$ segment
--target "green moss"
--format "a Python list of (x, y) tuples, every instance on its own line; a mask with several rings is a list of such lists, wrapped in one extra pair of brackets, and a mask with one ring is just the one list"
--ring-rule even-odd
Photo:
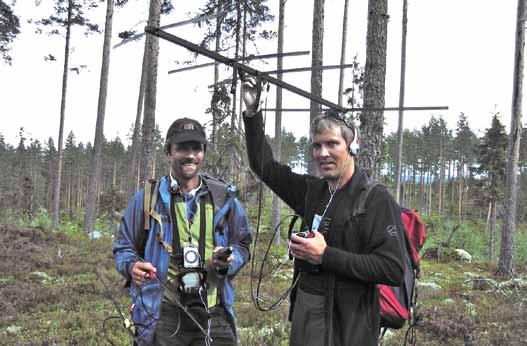
[[(73, 233), (67, 236), (58, 232), (30, 230), (19, 231), (2, 229), (0, 233), (0, 244), (11, 244), (6, 248), (0, 283), (0, 344), (11, 345), (55, 344), (60, 345), (103, 345), (108, 344), (102, 332), (102, 323), (109, 317), (119, 315), (107, 296), (107, 292), (95, 274), (96, 267), (110, 287), (111, 293), (126, 314), (130, 301), (122, 287), (123, 279), (116, 273), (111, 253), (112, 241), (109, 237), (90, 241), (83, 233)], [(418, 345), (464, 345), (467, 338), (471, 338), (474, 345), (516, 345), (527, 339), (527, 317), (525, 309), (521, 310), (518, 296), (497, 291), (472, 290), (471, 274), (492, 278), (497, 266), (493, 263), (476, 260), (471, 263), (460, 263), (453, 261), (441, 263), (431, 260), (423, 260), (420, 281), (436, 283), (442, 287), (439, 293), (427, 297), (421, 292), (416, 311), (421, 318), (421, 324), (415, 328)], [(240, 345), (287, 345), (290, 325), (287, 321), (288, 309), (288, 300), (272, 312), (259, 312), (251, 301), (250, 263), (236, 276), (237, 298), (235, 306), (240, 334)], [(285, 263), (280, 275), (269, 275), (263, 280), (260, 294), (267, 306), (287, 290), (291, 283), (290, 274), (291, 263), (286, 257), (285, 241), (281, 247), (272, 248), (271, 259), (264, 268), (264, 273), (269, 273), (281, 263)], [(108, 337), (117, 345), (130, 345), (131, 339), (119, 320), (110, 319), (107, 323)], [(262, 234), (257, 249), (255, 270), (258, 271), (263, 252), (271, 236), (268, 229)], [(383, 345), (402, 345), (407, 328), (403, 328), (385, 339)], [(52, 279), (43, 284), (38, 281), (27, 280), (29, 273), (37, 270), (46, 272)], [(484, 233), (476, 230), (481, 225), (473, 224), (460, 231), (472, 233), (474, 237), (483, 237)], [(21, 327), (17, 334), (8, 334), (7, 329), (12, 326)], [(517, 241), (525, 241), (525, 230), (517, 233)], [(256, 290), (257, 279), (254, 275), (252, 290)], [(462, 242), (463, 236), (454, 236), (455, 242)], [(523, 258), (524, 254), (520, 251), (516, 258)], [(520, 262), (517, 270), (525, 270)], [(434, 239), (446, 239), (436, 234)]]

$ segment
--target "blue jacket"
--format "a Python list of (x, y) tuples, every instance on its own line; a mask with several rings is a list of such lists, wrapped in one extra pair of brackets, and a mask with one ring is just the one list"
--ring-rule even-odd
[[(221, 295), (221, 302), (234, 319), (233, 303), (235, 298), (235, 292), (232, 280), (236, 274), (250, 258), (249, 248), (251, 243), (251, 229), (244, 210), (235, 195), (235, 188), (217, 179), (205, 174), (199, 174), (205, 185), (206, 191), (210, 191), (214, 208), (214, 216), (213, 225), (215, 246), (232, 246), (234, 259), (230, 266), (227, 275), (217, 284)], [(117, 269), (127, 280), (131, 281), (130, 269), (134, 262), (139, 261), (138, 249), (141, 236), (141, 232), (145, 232), (143, 217), (144, 191), (142, 188), (133, 198), (127, 207), (120, 225), (119, 233), (114, 244), (113, 251)], [(160, 214), (161, 225), (154, 217), (150, 217), (150, 227), (146, 241), (144, 260), (153, 264), (157, 270), (157, 276), (162, 282), (166, 282), (170, 255), (155, 237), (162, 226), (164, 235), (164, 241), (172, 245), (172, 227), (168, 213), (170, 209), (170, 178), (166, 176), (160, 179), (158, 198), (154, 210)], [(148, 344), (153, 340), (157, 322), (160, 316), (160, 308), (163, 298), (163, 288), (157, 280), (150, 280), (140, 287), (131, 284), (129, 294), (134, 302), (132, 313), (132, 320), (137, 327), (136, 332), (137, 337), (136, 341), (139, 345)]]

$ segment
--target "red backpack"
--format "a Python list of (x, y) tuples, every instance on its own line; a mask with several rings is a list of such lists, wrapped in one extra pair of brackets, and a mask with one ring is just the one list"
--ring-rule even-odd
[[(402, 328), (407, 320), (411, 322), (413, 308), (415, 304), (415, 288), (420, 269), (420, 258), (419, 253), (425, 241), (425, 237), (426, 233), (423, 222), (415, 210), (405, 208), (401, 208), (401, 214), (402, 224), (398, 228), (406, 230), (403, 233), (405, 246), (404, 257), (405, 266), (403, 283), (399, 286), (378, 285), (381, 321), (381, 328), (385, 328), (398, 329)], [(369, 181), (366, 188), (360, 195), (358, 205), (354, 212), (354, 215), (365, 214), (366, 210), (365, 206), (367, 198), (373, 188), (382, 183), (375, 181)]]

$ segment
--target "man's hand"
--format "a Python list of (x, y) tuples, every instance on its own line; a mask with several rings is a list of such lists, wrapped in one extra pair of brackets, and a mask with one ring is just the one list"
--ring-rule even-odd
[(289, 245), (291, 254), (296, 258), (304, 260), (312, 264), (321, 264), (324, 252), (327, 245), (323, 235), (319, 232), (314, 232), (315, 236), (312, 238), (303, 238), (298, 236), (293, 233)]
[(218, 246), (213, 249), (213, 254), (211, 260), (207, 261), (206, 268), (208, 274), (207, 277), (207, 283), (213, 287), (217, 287), (220, 276), (226, 275), (229, 267), (234, 259), (233, 253), (231, 254), (225, 259), (218, 258), (218, 254), (222, 251), (219, 251), (225, 248)]
[(151, 272), (156, 273), (156, 269), (151, 263), (147, 262), (143, 262), (137, 261), (139, 262), (135, 262), (132, 268), (131, 272), (132, 280), (135, 285), (139, 286), (143, 285), (146, 281), (151, 279), (150, 274)]
[(224, 247), (218, 246), (213, 249), (213, 255), (211, 261), (211, 266), (214, 268), (228, 268), (234, 259), (234, 258), (233, 254), (231, 254), (226, 258), (220, 258), (220, 256), (218, 256), (223, 248)]
[(255, 115), (261, 108), (261, 104), (265, 99), (264, 94), (265, 90), (262, 90), (262, 82), (253, 76), (246, 76), (242, 84), (242, 95), (246, 110), (245, 115), (247, 117), (251, 117)]

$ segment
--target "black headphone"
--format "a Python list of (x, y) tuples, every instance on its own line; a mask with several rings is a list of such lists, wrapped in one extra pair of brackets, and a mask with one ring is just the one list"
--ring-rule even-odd
[(353, 139), (348, 148), (350, 155), (357, 157), (359, 153), (360, 145), (358, 138), (360, 134), (358, 128), (356, 128), (352, 121), (351, 125), (341, 114), (334, 110), (328, 108), (319, 119), (330, 118), (336, 120), (344, 124), (348, 128), (352, 131), (353, 135)]

